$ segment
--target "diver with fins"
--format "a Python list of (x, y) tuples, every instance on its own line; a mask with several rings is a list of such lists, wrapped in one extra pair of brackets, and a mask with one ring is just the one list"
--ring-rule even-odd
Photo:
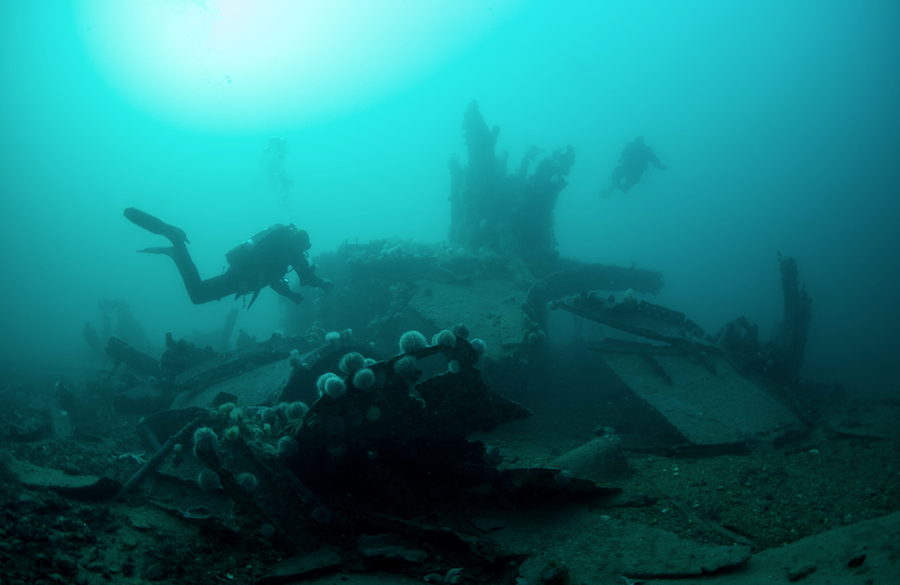
[(275, 224), (239, 245), (226, 254), (229, 267), (222, 275), (203, 280), (188, 251), (186, 244), (190, 243), (184, 231), (132, 206), (124, 211), (125, 217), (134, 224), (152, 233), (166, 237), (173, 245), (165, 247), (149, 247), (138, 252), (167, 255), (174, 260), (192, 303), (199, 304), (221, 299), (232, 294), (237, 298), (253, 293), (247, 309), (255, 302), (261, 290), (267, 286), (279, 294), (298, 304), (304, 299), (301, 294), (291, 290), (286, 276), (292, 269), (297, 275), (302, 286), (313, 286), (321, 289), (327, 293), (334, 289), (334, 283), (315, 275), (315, 265), (310, 265), (307, 252), (311, 246), (308, 233), (292, 225)]

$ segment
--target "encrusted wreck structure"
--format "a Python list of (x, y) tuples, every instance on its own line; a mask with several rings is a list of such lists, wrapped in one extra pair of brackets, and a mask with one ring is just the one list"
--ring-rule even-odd
[(496, 156), (495, 148), (500, 129), (497, 125), (489, 129), (474, 100), (466, 110), (462, 127), (468, 154), (468, 164), (463, 166), (455, 156), (448, 163), (450, 174), (450, 224), (449, 243), (475, 251), (484, 248), (507, 254), (515, 254), (532, 263), (556, 260), (553, 213), (558, 195), (568, 184), (565, 179), (575, 161), (575, 152), (572, 146), (555, 150), (548, 156), (542, 156), (542, 150), (533, 146), (528, 149), (514, 172), (508, 172), (508, 153)]
[[(805, 422), (792, 397), (807, 337), (811, 305), (792, 257), (779, 256), (785, 302), (781, 336), (765, 344), (759, 340), (757, 327), (740, 317), (710, 336), (685, 314), (635, 297), (657, 293), (664, 286), (661, 273), (637, 268), (580, 263), (560, 258), (555, 248), (553, 209), (575, 157), (571, 146), (543, 157), (531, 148), (513, 173), (508, 172), (506, 154), (495, 154), (499, 128), (489, 129), (473, 101), (463, 118), (468, 164), (450, 159), (450, 234), (446, 245), (394, 239), (345, 244), (316, 258), (320, 272), (335, 282), (334, 293), (284, 308), (282, 330), (261, 342), (246, 338), (232, 350), (228, 343), (238, 314), (232, 313), (209, 347), (167, 337), (161, 357), (110, 334), (104, 350), (114, 362), (103, 383), (113, 388), (112, 404), (119, 412), (142, 415), (139, 432), (148, 454), (128, 482), (86, 476), (74, 485), (46, 485), (69, 497), (104, 501), (140, 497), (212, 532), (257, 534), (286, 558), (256, 582), (288, 582), (338, 570), (348, 573), (384, 571), (430, 582), (569, 582), (566, 565), (515, 545), (507, 526), (527, 531), (529, 511), (587, 501), (593, 506), (655, 506), (656, 500), (642, 492), (627, 493), (618, 485), (632, 476), (629, 453), (696, 457), (745, 454), (758, 443), (785, 444), (803, 432)], [(617, 573), (633, 578), (684, 577), (742, 564), (751, 556), (753, 542), (717, 526), (718, 544), (688, 541), (649, 526), (622, 528), (601, 514), (585, 533), (604, 533), (614, 554)], [(550, 464), (531, 464), (505, 455), (490, 433), (528, 421), (544, 407), (584, 412), (595, 428), (592, 439), (551, 451)], [(661, 543), (678, 552), (661, 563), (646, 542)], [(603, 339), (585, 339), (578, 334), (589, 322), (603, 327)], [(14, 435), (25, 442), (45, 430), (39, 426)], [(85, 332), (96, 350), (98, 333)]]

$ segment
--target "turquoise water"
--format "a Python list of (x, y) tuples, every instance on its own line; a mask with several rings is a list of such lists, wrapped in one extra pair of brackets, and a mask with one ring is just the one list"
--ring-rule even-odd
[[(98, 299), (124, 298), (153, 339), (219, 327), (234, 301), (192, 306), (170, 261), (133, 252), (163, 242), (123, 220), (124, 207), (142, 208), (185, 230), (202, 276), (220, 274), (226, 250), (274, 222), (294, 222), (311, 232), (313, 256), (349, 241), (398, 236), (428, 243), (446, 240), (449, 223), (449, 158), (467, 155), (460, 126), (467, 105), (475, 98), (488, 125), (501, 127), (497, 145), (515, 168), (529, 144), (549, 150), (574, 145), (576, 160), (554, 212), (560, 254), (583, 261), (631, 265), (663, 272), (667, 286), (655, 301), (686, 313), (710, 333), (740, 314), (759, 324), (764, 338), (782, 313), (777, 251), (795, 256), (814, 303), (806, 366), (812, 377), (847, 376), (894, 359), (900, 349), (898, 198), (900, 194), (900, 6), (894, 2), (689, 2), (336, 2), (318, 10), (299, 2), (238, 3), (157, 1), (140, 4), (112, 2), (5, 2), (0, 5), (0, 157), (0, 264), (3, 272), (2, 351), (15, 359), (62, 354), (82, 348), (82, 324), (98, 320)], [(623, 146), (640, 133), (669, 169), (655, 172), (628, 194), (599, 198)], [(256, 335), (266, 335), (278, 326), (277, 296), (266, 290), (241, 325)], [(283, 159), (266, 150), (274, 137), (284, 139)]]

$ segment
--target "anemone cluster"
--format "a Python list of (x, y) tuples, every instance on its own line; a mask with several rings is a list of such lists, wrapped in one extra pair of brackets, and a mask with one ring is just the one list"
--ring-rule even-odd
[[(327, 372), (317, 377), (316, 388), (325, 408), (319, 429), (333, 437), (341, 436), (349, 429), (365, 423), (374, 423), (382, 417), (383, 404), (374, 404), (369, 400), (334, 403), (329, 401), (345, 400), (348, 393), (369, 391), (373, 388), (384, 386), (391, 378), (408, 382), (410, 396), (425, 403), (415, 388), (417, 378), (422, 375), (418, 360), (439, 352), (448, 357), (447, 367), (450, 374), (461, 374), (464, 364), (472, 361), (472, 351), (464, 347), (460, 339), (468, 339), (469, 331), (462, 323), (450, 329), (441, 330), (431, 338), (430, 344), (422, 333), (412, 330), (403, 334), (399, 341), (400, 354), (380, 364), (356, 351), (347, 351), (339, 361), (337, 370), (341, 373)], [(243, 439), (256, 442), (267, 456), (288, 460), (298, 457), (301, 445), (294, 436), (307, 422), (309, 407), (302, 401), (280, 403), (274, 406), (249, 406), (243, 409), (230, 402), (223, 403), (214, 411), (210, 424), (196, 430), (193, 436), (194, 452), (204, 463), (217, 453), (220, 438), (227, 443)], [(203, 490), (221, 489), (221, 482), (217, 470), (205, 469), (197, 477), (197, 484)], [(259, 488), (259, 479), (250, 472), (235, 473), (234, 479), (248, 495), (253, 493)], [(329, 342), (340, 346), (351, 345), (352, 331), (329, 333)], [(293, 368), (309, 368), (295, 349), (288, 361)], [(337, 458), (347, 447), (338, 442), (328, 446), (328, 452)], [(484, 342), (478, 338), (469, 341), (476, 354), (482, 355), (485, 349)], [(340, 410), (340, 415), (331, 413), (329, 403)], [(370, 456), (377, 457), (377, 451), (373, 451)]]

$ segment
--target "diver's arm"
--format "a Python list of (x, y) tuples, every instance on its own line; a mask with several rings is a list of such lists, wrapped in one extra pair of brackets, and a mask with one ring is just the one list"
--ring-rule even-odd
[(291, 300), (296, 304), (300, 304), (303, 300), (304, 297), (299, 293), (291, 290), (286, 279), (280, 279), (273, 282), (269, 285), (275, 292)]
[(648, 148), (649, 159), (652, 164), (661, 170), (667, 170), (667, 167), (661, 163), (656, 154), (652, 150)]
[(309, 265), (307, 262), (305, 266), (293, 266), (294, 269), (298, 276), (301, 286), (313, 286), (319, 288), (328, 293), (334, 288), (334, 283), (322, 278), (315, 274), (315, 265)]

